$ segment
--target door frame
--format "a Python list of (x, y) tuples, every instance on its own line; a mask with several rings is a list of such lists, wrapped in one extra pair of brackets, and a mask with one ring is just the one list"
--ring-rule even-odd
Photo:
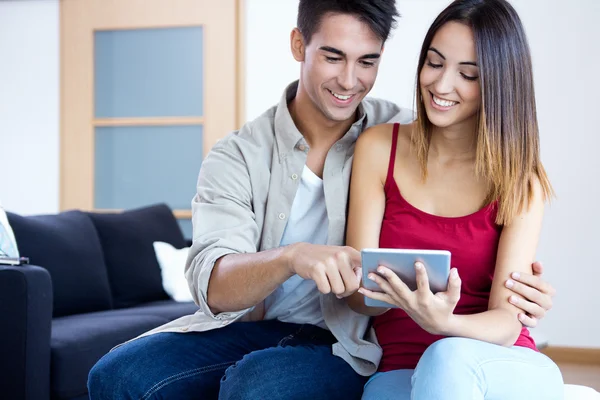
[[(245, 119), (245, 0), (127, 0), (60, 0), (60, 201), (60, 210), (74, 209), (115, 212), (121, 210), (94, 210), (94, 129), (100, 126), (152, 126), (201, 124), (204, 128), (203, 139), (203, 157), (220, 138), (241, 127)], [(94, 113), (93, 33), (97, 30), (139, 29), (196, 26), (202, 25), (205, 32), (204, 51), (207, 59), (216, 59), (228, 42), (235, 59), (235, 63), (206, 63), (204, 75), (204, 113), (203, 117), (95, 118)], [(191, 218), (191, 210), (173, 210), (178, 219)], [(131, 13), (113, 12), (117, 5), (122, 11), (123, 7), (131, 7)], [(222, 107), (222, 102), (235, 98), (232, 108)], [(219, 37), (218, 41), (205, 39), (211, 35)], [(235, 79), (214, 79), (220, 76), (235, 77)], [(233, 14), (234, 20), (227, 18)]]

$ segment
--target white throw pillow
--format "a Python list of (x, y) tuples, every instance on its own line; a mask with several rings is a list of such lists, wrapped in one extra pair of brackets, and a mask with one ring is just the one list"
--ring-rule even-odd
[(14, 234), (12, 229), (8, 221), (7, 216), (0, 201), (0, 256), (5, 256), (17, 258), (19, 257), (19, 253)]
[(153, 245), (159, 265), (161, 269), (162, 283), (164, 289), (167, 294), (176, 301), (181, 302), (193, 301), (184, 273), (185, 265), (189, 249), (189, 247), (177, 249), (168, 243), (162, 242), (154, 242)]

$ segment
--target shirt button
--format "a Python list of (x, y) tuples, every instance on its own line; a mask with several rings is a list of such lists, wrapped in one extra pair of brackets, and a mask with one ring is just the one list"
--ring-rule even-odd
[(285, 219), (285, 215), (284, 213), (280, 213), (278, 216), (278, 217), (280, 220), (284, 220)]
[(298, 175), (295, 173), (291, 175), (291, 179), (293, 180), (297, 180), (298, 179)]
[(298, 148), (300, 151), (304, 151), (306, 150), (306, 146), (302, 144), (298, 146)]
[(181, 330), (180, 331), (184, 332), (188, 331), (189, 328), (187, 327), (183, 327), (179, 329)]

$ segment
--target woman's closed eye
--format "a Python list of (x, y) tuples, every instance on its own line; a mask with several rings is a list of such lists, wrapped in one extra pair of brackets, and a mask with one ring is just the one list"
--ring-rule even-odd
[(478, 76), (472, 76), (462, 73), (461, 72), (461, 76), (465, 79), (469, 81), (476, 81), (478, 78)]
[(444, 65), (440, 64), (436, 64), (430, 61), (427, 61), (427, 65), (433, 68), (438, 69), (436, 68), (440, 68)]

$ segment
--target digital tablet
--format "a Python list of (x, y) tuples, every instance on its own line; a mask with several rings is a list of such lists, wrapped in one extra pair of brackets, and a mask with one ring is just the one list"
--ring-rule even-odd
[[(363, 280), (363, 286), (367, 289), (374, 291), (381, 291), (380, 287), (373, 281), (368, 278), (369, 273), (377, 273), (378, 266), (384, 266), (395, 272), (406, 285), (413, 291), (417, 289), (416, 279), (415, 262), (420, 261), (424, 264), (429, 280), (430, 288), (433, 293), (447, 290), (447, 286), (450, 270), (451, 252), (443, 250), (374, 249), (364, 249), (361, 251)], [(371, 299), (365, 296), (365, 305), (375, 307), (396, 307), (387, 303), (380, 301)]]

